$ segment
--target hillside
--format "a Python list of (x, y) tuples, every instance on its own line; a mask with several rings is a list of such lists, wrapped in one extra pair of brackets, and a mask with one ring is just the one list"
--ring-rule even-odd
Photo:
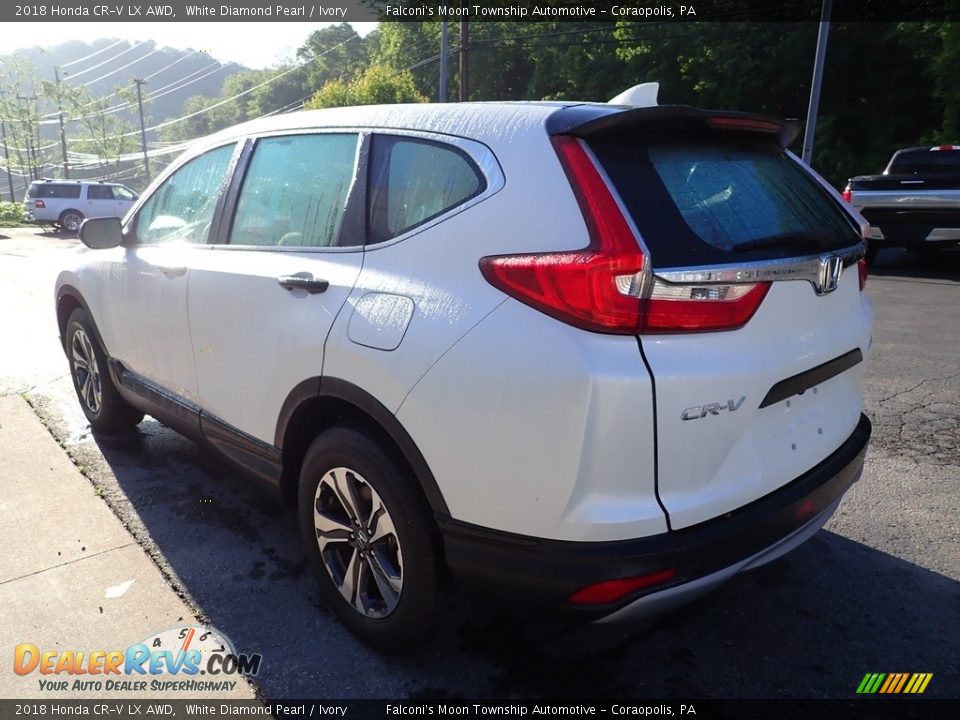
[[(226, 78), (246, 68), (235, 64), (227, 64), (218, 69), (218, 62), (207, 53), (165, 47), (159, 48), (151, 41), (141, 43), (111, 39), (99, 39), (89, 43), (77, 40), (46, 48), (37, 46), (6, 55), (0, 55), (0, 61), (9, 58), (25, 58), (32, 62), (38, 78), (53, 81), (55, 66), (64, 67), (61, 76), (68, 85), (85, 85), (94, 97), (111, 95), (118, 85), (131, 85), (133, 77), (150, 78), (144, 89), (147, 97), (157, 93), (164, 93), (149, 102), (145, 109), (151, 120), (157, 122), (180, 116), (186, 98), (196, 95), (217, 97)], [(73, 62), (89, 56), (87, 60)]]

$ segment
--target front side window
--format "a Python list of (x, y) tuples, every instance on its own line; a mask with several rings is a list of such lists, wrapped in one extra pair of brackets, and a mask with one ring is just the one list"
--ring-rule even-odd
[(234, 148), (231, 144), (207, 152), (191, 160), (181, 167), (160, 186), (142, 206), (135, 219), (137, 239), (142, 243), (183, 242), (201, 244), (207, 241), (214, 212), (223, 187), (227, 171)]
[(243, 183), (229, 240), (230, 245), (286, 247), (329, 247), (339, 245), (361, 244), (362, 238), (340, 238), (340, 229), (355, 168), (358, 138), (357, 134), (307, 134), (264, 138), (258, 141)]
[(137, 197), (136, 193), (124, 186), (112, 186), (113, 195), (115, 199), (127, 201), (134, 201)]
[(421, 225), (483, 192), (486, 185), (482, 175), (466, 154), (451, 145), (410, 137), (378, 135), (373, 138), (372, 159), (368, 194), (369, 204), (368, 211), (369, 243), (377, 243), (390, 239)]

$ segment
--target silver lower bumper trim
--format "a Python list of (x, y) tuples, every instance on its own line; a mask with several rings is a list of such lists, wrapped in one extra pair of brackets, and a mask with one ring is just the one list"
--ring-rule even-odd
[(708, 593), (740, 572), (756, 568), (775, 560), (794, 549), (817, 533), (835, 512), (840, 503), (839, 499), (825, 510), (789, 535), (758, 553), (735, 564), (698, 579), (638, 599), (614, 612), (595, 621), (599, 623), (613, 623), (631, 621), (661, 614), (678, 606), (689, 603), (699, 597)]

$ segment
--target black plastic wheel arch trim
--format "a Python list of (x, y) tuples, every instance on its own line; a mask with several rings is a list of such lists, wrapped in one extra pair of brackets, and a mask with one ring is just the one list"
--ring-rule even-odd
[(449, 511), (438, 484), (427, 462), (409, 434), (393, 413), (368, 392), (348, 381), (329, 376), (307, 378), (293, 388), (282, 405), (275, 435), (275, 446), (281, 449), (288, 425), (296, 410), (305, 402), (318, 397), (337, 398), (355, 406), (373, 419), (397, 446), (412, 470), (433, 512), (439, 516), (449, 516)]

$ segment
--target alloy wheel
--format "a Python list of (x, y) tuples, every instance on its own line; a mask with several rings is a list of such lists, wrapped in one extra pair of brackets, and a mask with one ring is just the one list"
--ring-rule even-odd
[(324, 567), (343, 598), (358, 612), (367, 617), (380, 618), (388, 616), (396, 609), (403, 588), (403, 566), (402, 553), (394, 522), (379, 495), (359, 473), (344, 467), (337, 467), (325, 473), (318, 485), (314, 499), (314, 526)]
[(81, 328), (77, 328), (73, 334), (71, 345), (74, 375), (79, 394), (90, 413), (98, 413), (101, 407), (102, 395), (101, 379), (95, 353), (91, 342), (85, 331)]

